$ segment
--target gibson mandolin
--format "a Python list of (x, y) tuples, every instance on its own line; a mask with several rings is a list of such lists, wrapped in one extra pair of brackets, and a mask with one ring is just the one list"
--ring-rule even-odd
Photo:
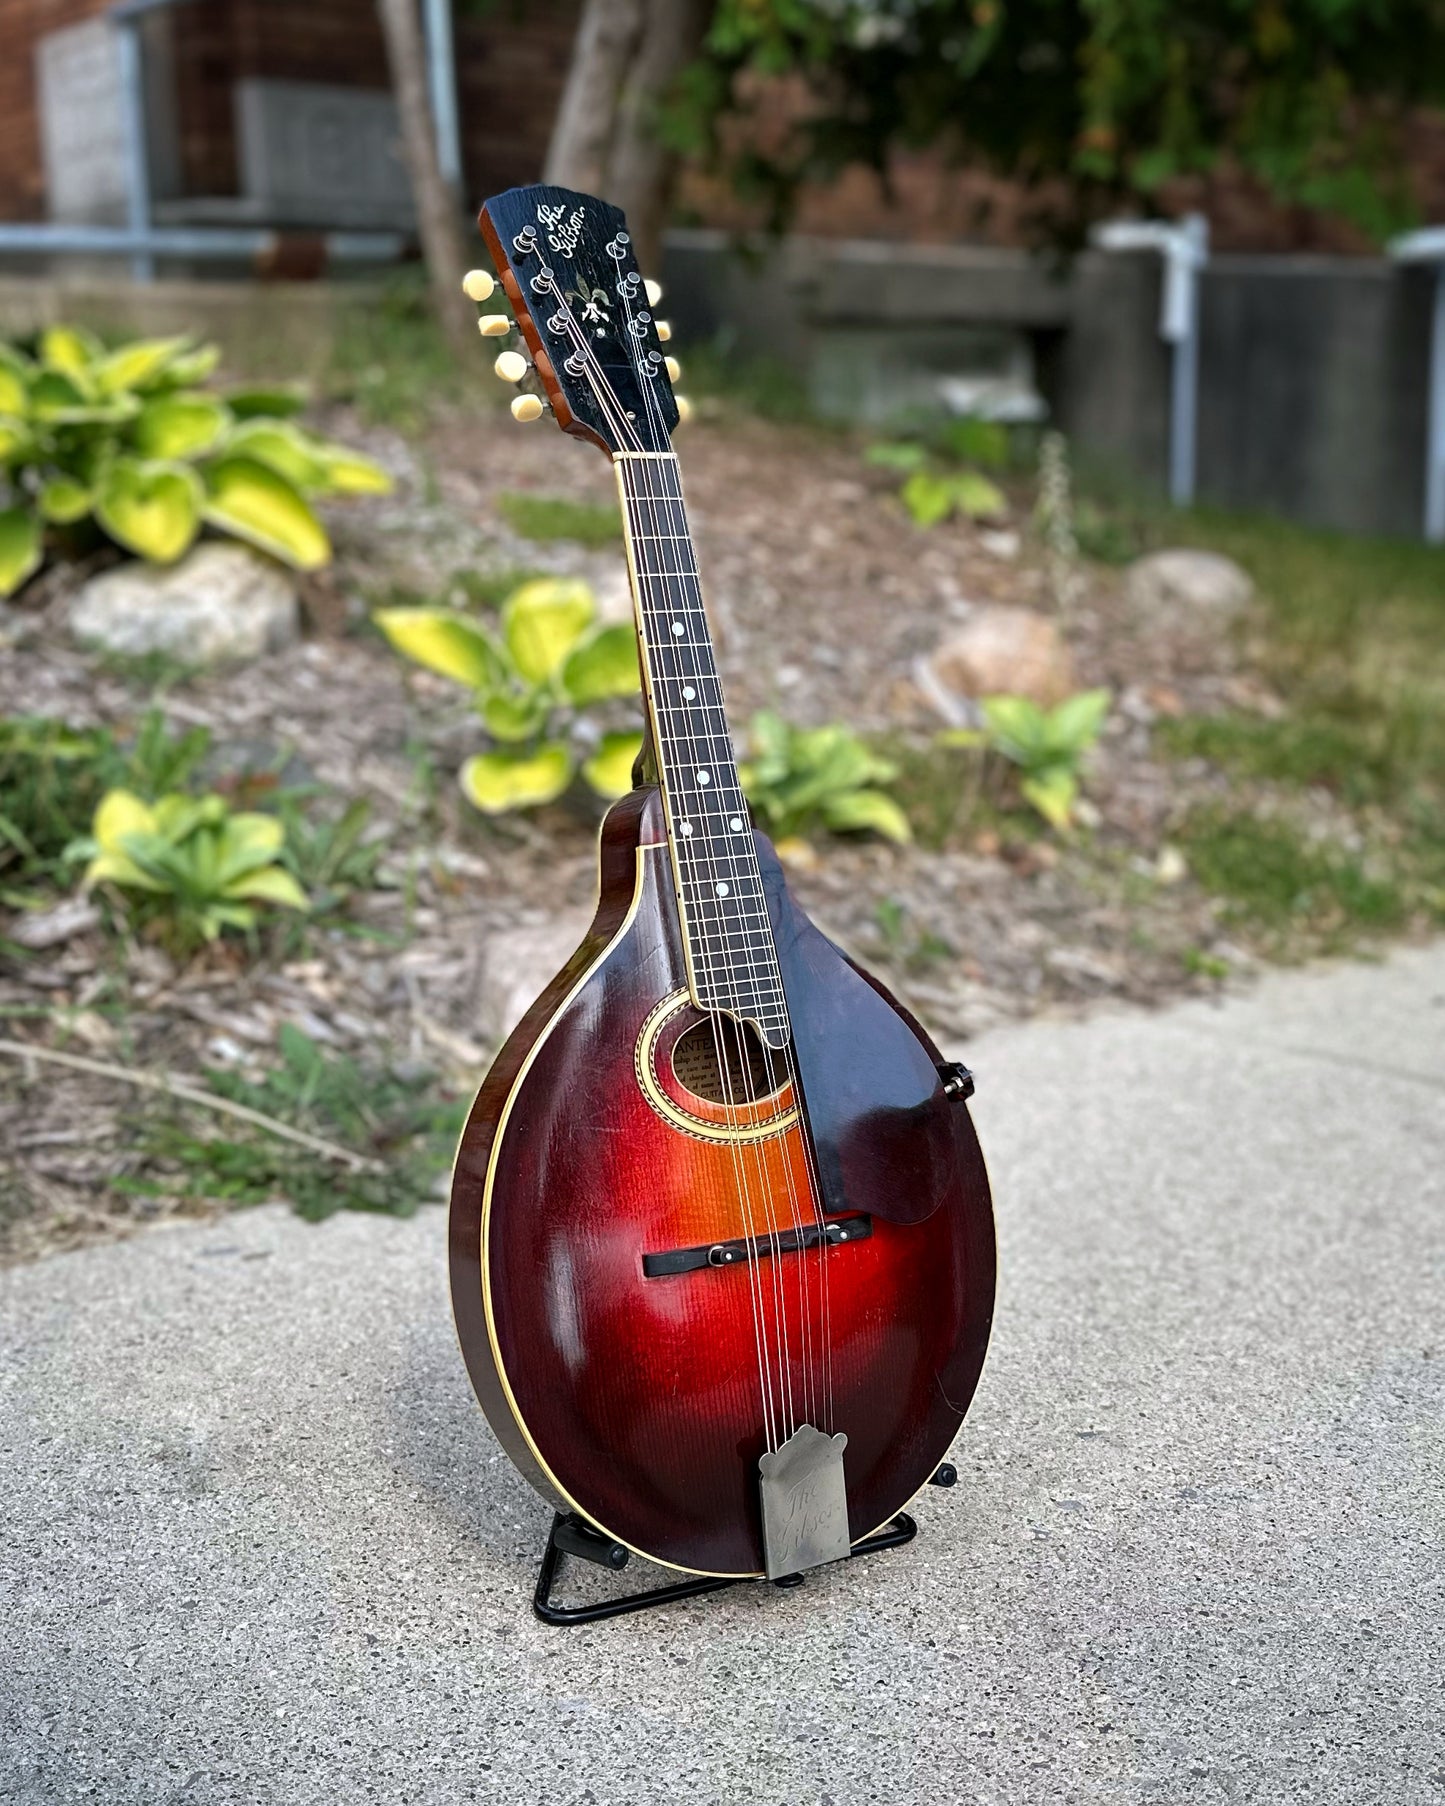
[[(888, 1524), (940, 1467), (973, 1395), (985, 1354), (995, 1285), (989, 1186), (967, 1106), (970, 1075), (947, 1062), (912, 1015), (814, 926), (791, 895), (772, 845), (752, 825), (735, 762), (672, 435), (680, 416), (653, 285), (643, 283), (621, 212), (589, 196), (538, 185), (509, 191), (486, 204), (480, 225), (526, 351), (502, 350), (497, 374), (516, 382), (533, 369), (541, 392), (518, 393), (511, 410), (524, 421), (550, 408), (562, 430), (594, 443), (612, 460), (624, 522), (647, 730), (631, 793), (612, 807), (601, 828), (599, 902), (586, 938), (506, 1041), (471, 1110), (455, 1164), (450, 1221), (450, 1274), (458, 1333), (474, 1387), (503, 1448), (544, 1497), (615, 1544), (696, 1575), (783, 1578), (841, 1556)], [(483, 335), (503, 337), (514, 322), (500, 313), (482, 319)], [(484, 301), (496, 284), (474, 271), (467, 293)]]

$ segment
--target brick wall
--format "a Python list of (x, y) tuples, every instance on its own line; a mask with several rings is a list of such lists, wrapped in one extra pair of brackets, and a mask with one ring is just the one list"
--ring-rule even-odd
[(0, 0), (0, 217), (14, 219), (44, 218), (46, 211), (34, 59), (36, 45), (43, 36), (86, 19), (106, 9), (106, 0)]
[[(239, 187), (232, 87), (252, 75), (382, 89), (390, 84), (374, 0), (196, 0), (167, 14), (174, 55), (180, 185), (188, 195), (234, 195)], [(456, 29), (464, 160), (469, 194), (475, 199), (539, 175), (566, 72), (581, 0), (498, 0), (482, 15), (459, 14)], [(1028, 212), (1036, 197), (1021, 187), (923, 152), (895, 158), (888, 187), (869, 169), (850, 169), (834, 184), (804, 193), (796, 220), (799, 230), (818, 236), (1018, 245), (1029, 238)], [(103, 11), (107, 0), (0, 0), (0, 218), (44, 218), (46, 207), (34, 78), (34, 48), (43, 35)], [(1371, 248), (1349, 227), (1303, 208), (1282, 207), (1241, 176), (1222, 174), (1207, 183), (1181, 184), (1168, 200), (1209, 212), (1219, 250), (1360, 252)], [(1445, 120), (1423, 115), (1411, 130), (1411, 164), (1420, 178), (1425, 217), (1445, 219)], [(686, 223), (736, 227), (753, 223), (728, 190), (693, 173), (680, 184), (679, 216)], [(758, 97), (763, 133), (783, 131), (796, 105), (783, 90)]]

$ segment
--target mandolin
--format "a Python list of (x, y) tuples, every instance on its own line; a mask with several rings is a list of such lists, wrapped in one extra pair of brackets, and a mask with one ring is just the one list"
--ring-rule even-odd
[[(969, 1406), (985, 1356), (994, 1292), (993, 1226), (987, 1177), (965, 1099), (973, 1087), (901, 1004), (814, 926), (791, 895), (772, 844), (753, 827), (739, 781), (672, 437), (680, 416), (654, 285), (643, 283), (621, 212), (597, 199), (551, 186), (511, 189), (483, 207), (480, 226), (526, 351), (503, 349), (497, 374), (515, 382), (533, 369), (540, 393), (518, 393), (511, 411), (528, 420), (550, 407), (561, 430), (596, 444), (612, 460), (625, 530), (647, 729), (631, 793), (611, 807), (600, 830), (599, 902), (587, 936), (505, 1042), (472, 1107), (455, 1163), (449, 1231), (451, 1283), (459, 1339), (476, 1392), (501, 1445), (545, 1498), (615, 1544), (699, 1576), (784, 1578), (837, 1558), (886, 1527), (939, 1468)], [(513, 321), (498, 313), (481, 319), (484, 336), (511, 333)], [(483, 301), (496, 283), (474, 271), (467, 293)]]

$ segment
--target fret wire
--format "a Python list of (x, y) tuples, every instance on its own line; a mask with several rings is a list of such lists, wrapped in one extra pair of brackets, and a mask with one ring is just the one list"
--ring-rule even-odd
[[(711, 827), (745, 809), (730, 735), (722, 709), (722, 695), (696, 563), (667, 548), (691, 543), (680, 493), (635, 480), (646, 464), (625, 469), (623, 484), (653, 713), (658, 735), (658, 755), (676, 820), (697, 821), (701, 834), (674, 837), (679, 879), (687, 899), (687, 938), (710, 964), (717, 952), (726, 960), (722, 986), (714, 973), (694, 974), (699, 993), (716, 999), (738, 996), (738, 980), (748, 979), (748, 993), (772, 1003), (769, 1019), (785, 1028), (788, 1016), (767, 908), (740, 908), (763, 897), (752, 833)], [(696, 686), (703, 677), (711, 681), (717, 698), (689, 708), (658, 697), (658, 686)], [(702, 632), (682, 637), (667, 632), (672, 622), (697, 618)], [(650, 507), (674, 534), (644, 527), (638, 515)], [(705, 788), (688, 782), (687, 770), (709, 768), (716, 781)], [(720, 871), (732, 888), (730, 905), (714, 893)]]

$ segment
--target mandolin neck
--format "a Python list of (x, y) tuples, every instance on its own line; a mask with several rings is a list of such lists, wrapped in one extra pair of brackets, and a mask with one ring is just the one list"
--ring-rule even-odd
[(699, 1008), (725, 1010), (755, 1025), (765, 1043), (779, 1049), (789, 1040), (788, 1018), (750, 821), (736, 766), (675, 454), (622, 452), (613, 458), (621, 500), (641, 655), (644, 695), (659, 770), (692, 997)]

